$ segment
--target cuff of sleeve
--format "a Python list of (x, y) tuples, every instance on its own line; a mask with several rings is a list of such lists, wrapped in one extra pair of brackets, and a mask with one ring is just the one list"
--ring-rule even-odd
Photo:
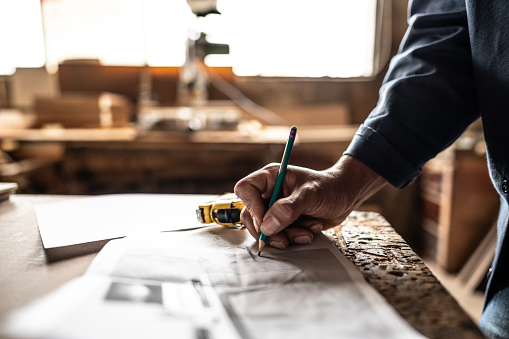
[(351, 156), (365, 164), (385, 179), (392, 185), (397, 188), (402, 188), (412, 183), (415, 179), (422, 171), (422, 169), (412, 164), (391, 145), (387, 142), (385, 138), (376, 131), (365, 125), (361, 125), (344, 154)]

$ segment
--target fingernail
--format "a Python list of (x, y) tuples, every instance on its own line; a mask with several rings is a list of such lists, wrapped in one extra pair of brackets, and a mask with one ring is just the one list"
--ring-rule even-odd
[(310, 227), (309, 225), (309, 230), (313, 233), (318, 233), (322, 231), (323, 229), (323, 225), (319, 223), (313, 223)]
[(263, 233), (270, 235), (277, 233), (280, 229), (281, 225), (279, 221), (275, 218), (271, 216), (270, 216), (263, 220), (262, 225), (260, 225), (260, 230), (262, 226), (263, 228)]
[(255, 229), (259, 234), (260, 232), (260, 226), (256, 218), (253, 218), (253, 221)]
[(285, 250), (286, 250), (286, 247), (282, 242), (278, 241), (271, 241), (270, 240), (269, 245), (278, 249)]
[(305, 235), (300, 235), (302, 236), (298, 236), (294, 239), (295, 243), (300, 244), (310, 244), (312, 241), (310, 237)]

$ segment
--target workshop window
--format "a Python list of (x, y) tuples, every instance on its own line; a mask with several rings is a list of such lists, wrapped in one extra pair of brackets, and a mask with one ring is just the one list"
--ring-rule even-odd
[[(209, 66), (232, 66), (235, 73), (241, 76), (339, 77), (370, 77), (380, 69), (381, 24), (384, 0), (217, 0), (217, 8), (223, 15), (212, 14), (202, 18), (195, 18), (185, 0), (18, 0), (14, 1), (1, 1), (0, 11), (12, 19), (11, 30), (4, 21), (2, 29), (10, 41), (1, 45), (10, 47), (11, 61), (0, 59), (0, 67), (37, 67), (46, 60), (47, 69), (56, 70), (57, 64), (70, 59), (96, 59), (106, 65), (182, 66), (185, 59), (185, 43), (191, 32), (202, 31), (206, 33), (208, 41), (230, 45), (230, 55), (209, 55), (205, 61)], [(36, 14), (29, 18), (26, 11), (16, 10), (17, 5)], [(44, 43), (39, 42), (42, 31), (44, 23)], [(21, 25), (14, 25), (21, 17), (25, 22)], [(20, 45), (19, 41), (36, 41)], [(40, 20), (41, 6), (43, 21)]]
[(40, 5), (39, 0), (18, 0), (14, 1), (0, 0), (0, 75), (4, 75), (13, 74), (17, 67), (42, 67), (45, 63), (45, 54)]

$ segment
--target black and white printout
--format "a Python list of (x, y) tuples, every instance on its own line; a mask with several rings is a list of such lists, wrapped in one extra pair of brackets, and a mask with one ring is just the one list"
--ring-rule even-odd
[(281, 338), (422, 338), (363, 278), (361, 274), (324, 235), (318, 235), (310, 246), (292, 246), (288, 251), (281, 251), (267, 246), (261, 256), (257, 256), (257, 242), (246, 230), (230, 229), (218, 226), (187, 231), (138, 235), (110, 241), (95, 258), (85, 275), (67, 284), (55, 292), (12, 315), (4, 328), (9, 335), (31, 338), (170, 338), (258, 338), (262, 339)]

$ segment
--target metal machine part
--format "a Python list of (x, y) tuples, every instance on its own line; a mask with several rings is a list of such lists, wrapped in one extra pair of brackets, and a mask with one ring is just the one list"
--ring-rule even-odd
[(193, 13), (197, 16), (205, 16), (209, 14), (220, 14), (220, 13), (217, 9), (217, 0), (187, 0), (187, 2), (191, 9)]

